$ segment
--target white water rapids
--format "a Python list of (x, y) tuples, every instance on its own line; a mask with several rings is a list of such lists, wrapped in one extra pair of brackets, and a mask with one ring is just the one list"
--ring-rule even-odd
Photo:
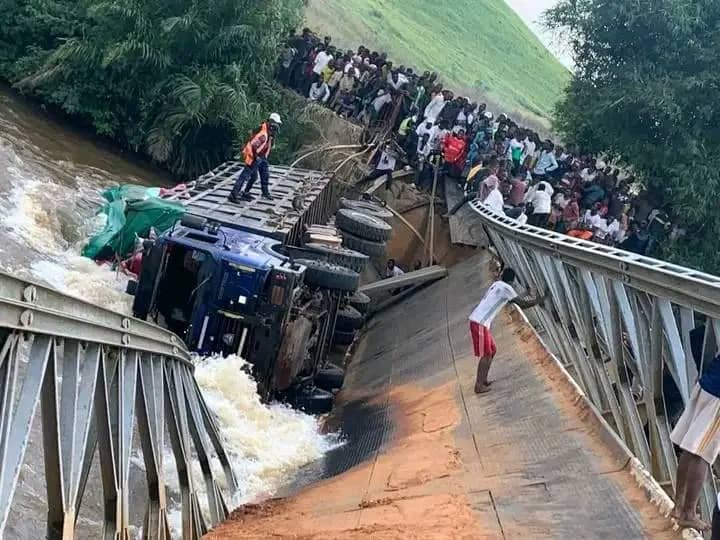
[[(42, 118), (0, 89), (0, 268), (4, 271), (42, 281), (64, 292), (117, 311), (129, 312), (131, 298), (124, 293), (126, 281), (125, 277), (78, 255), (89, 234), (104, 225), (95, 213), (101, 201), (100, 194), (104, 188), (119, 183), (158, 184), (164, 180), (154, 172), (132, 164), (78, 135)], [(195, 375), (210, 409), (214, 412), (240, 486), (231, 502), (233, 506), (270, 497), (303, 466), (316, 460), (337, 443), (336, 437), (321, 434), (320, 420), (278, 404), (267, 405), (260, 402), (254, 382), (242, 367), (243, 362), (239, 357), (199, 359)], [(29, 509), (38, 515), (24, 517), (40, 522), (39, 528), (20, 523), (6, 533), (14, 538), (35, 538), (38, 530), (44, 532), (44, 511)], [(42, 449), (26, 457), (25, 473), (42, 473)], [(169, 454), (165, 458), (169, 486), (178, 481), (173, 460)], [(140, 449), (135, 448), (132, 462), (141, 467)], [(170, 517), (175, 526), (179, 524), (179, 510), (175, 508)], [(22, 477), (17, 489), (23, 487)]]

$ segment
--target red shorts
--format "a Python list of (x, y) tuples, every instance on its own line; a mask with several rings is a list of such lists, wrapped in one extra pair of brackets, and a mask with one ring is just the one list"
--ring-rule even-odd
[(496, 355), (497, 349), (495, 341), (489, 329), (482, 325), (474, 321), (470, 321), (470, 331), (473, 344), (474, 353), (477, 358), (483, 358), (488, 357), (492, 358)]

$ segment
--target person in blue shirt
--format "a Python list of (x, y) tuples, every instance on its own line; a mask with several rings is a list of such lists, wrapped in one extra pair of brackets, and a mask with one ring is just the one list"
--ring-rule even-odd
[(671, 435), (671, 440), (682, 449), (677, 472), (676, 485), (675, 507), (672, 514), (681, 528), (692, 528), (702, 532), (710, 529), (710, 525), (701, 519), (696, 512), (699, 499), (708, 471), (720, 453), (720, 355), (710, 363), (695, 387), (683, 413)]

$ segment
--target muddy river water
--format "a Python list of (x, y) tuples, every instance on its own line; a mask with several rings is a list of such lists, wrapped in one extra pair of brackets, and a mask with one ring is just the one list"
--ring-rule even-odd
[[(136, 163), (49, 118), (5, 89), (0, 88), (0, 270), (44, 282), (62, 291), (119, 311), (128, 312), (130, 298), (124, 294), (125, 281), (114, 272), (78, 255), (84, 240), (103, 224), (96, 214), (103, 189), (122, 182), (152, 185), (166, 184), (172, 180), (151, 167)], [(200, 362), (196, 370), (196, 376), (208, 403), (215, 413), (241, 485), (233, 500), (234, 505), (271, 496), (301, 468), (319, 458), (338, 442), (334, 437), (321, 434), (319, 420), (277, 404), (267, 406), (259, 401), (254, 383), (241, 367), (242, 359), (231, 357)], [(21, 475), (5, 537), (13, 539), (35, 539), (44, 537), (46, 511), (42, 444), (30, 444)], [(99, 538), (101, 496), (97, 483), (88, 487), (79, 522), (83, 537)], [(142, 457), (138, 445), (133, 449), (134, 477), (142, 479)], [(40, 442), (39, 421), (36, 417), (32, 440)], [(134, 513), (135, 526), (139, 527), (144, 509), (138, 508)], [(171, 522), (179, 524), (179, 508), (171, 508)], [(176, 472), (167, 470), (168, 484), (178, 483)], [(143, 488), (140, 481), (136, 489), (140, 500)]]

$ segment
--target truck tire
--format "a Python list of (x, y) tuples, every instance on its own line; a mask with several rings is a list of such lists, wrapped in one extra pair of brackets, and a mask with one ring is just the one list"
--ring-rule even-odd
[(291, 405), (295, 408), (309, 414), (326, 414), (331, 412), (333, 404), (333, 394), (326, 390), (316, 387), (299, 392), (289, 400)]
[(336, 329), (340, 331), (352, 331), (361, 328), (364, 323), (364, 317), (358, 310), (351, 306), (340, 309), (337, 314)]
[(366, 314), (370, 308), (371, 298), (367, 294), (357, 291), (353, 295), (349, 297), (348, 301), (350, 305), (362, 314)]
[(356, 272), (361, 273), (365, 270), (369, 257), (363, 253), (339, 246), (327, 246), (322, 244), (310, 243), (304, 246), (306, 249), (324, 256), (325, 260), (330, 263), (346, 267)]
[(367, 201), (346, 199), (341, 197), (339, 204), (341, 209), (349, 209), (358, 211), (381, 219), (392, 226), (394, 219), (394, 214), (379, 204)]
[(331, 364), (328, 364), (325, 368), (318, 371), (314, 378), (314, 384), (319, 388), (323, 390), (330, 391), (341, 389), (344, 383), (345, 371), (338, 367)]
[(390, 237), (392, 233), (392, 227), (380, 218), (372, 216), (356, 210), (347, 209), (343, 209), (338, 211), (335, 217), (337, 227), (343, 231), (348, 232), (364, 239), (380, 242), (387, 241)]
[(348, 248), (365, 254), (371, 257), (384, 257), (386, 250), (386, 244), (381, 242), (376, 242), (358, 237), (349, 233), (343, 233), (343, 246)]
[(351, 345), (356, 337), (356, 331), (346, 331), (336, 330), (333, 336), (333, 343), (337, 345)]
[(355, 292), (359, 284), (359, 273), (344, 267), (323, 261), (319, 261), (303, 259), (297, 259), (296, 263), (306, 267), (305, 278), (305, 283), (316, 287), (347, 292)]

